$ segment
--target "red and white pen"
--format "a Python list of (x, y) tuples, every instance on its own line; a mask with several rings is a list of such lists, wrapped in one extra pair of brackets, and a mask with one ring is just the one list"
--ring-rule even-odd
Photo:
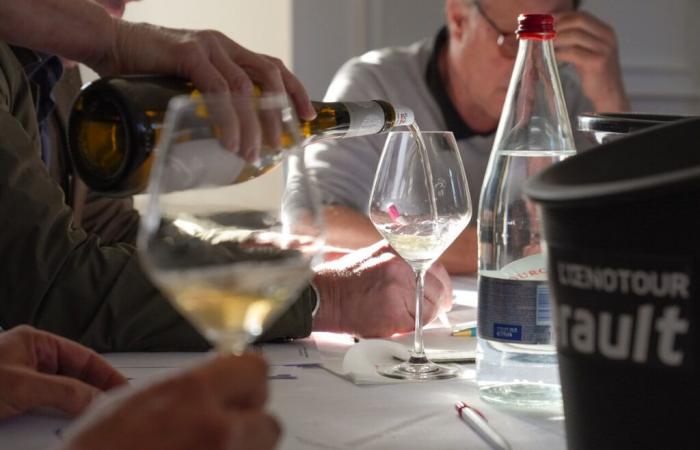
[(460, 418), (465, 422), (494, 450), (512, 450), (507, 441), (491, 426), (481, 412), (474, 408), (463, 402), (457, 402), (455, 407)]

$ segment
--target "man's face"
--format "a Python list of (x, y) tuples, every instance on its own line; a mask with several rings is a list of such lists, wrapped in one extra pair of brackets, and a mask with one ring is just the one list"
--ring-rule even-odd
[[(492, 119), (498, 119), (504, 102), (514, 63), (514, 55), (508, 54), (499, 47), (498, 40), (500, 32), (513, 32), (517, 27), (517, 16), (522, 13), (552, 13), (573, 9), (573, 0), (480, 0), (480, 8), (470, 5), (468, 1), (464, 1), (466, 18), (465, 31), (458, 36), (451, 32), (450, 41), (450, 63), (455, 63), (452, 71), (456, 76), (457, 85), (470, 86), (468, 90), (472, 101)], [(498, 29), (491, 25), (485, 16), (493, 22)]]

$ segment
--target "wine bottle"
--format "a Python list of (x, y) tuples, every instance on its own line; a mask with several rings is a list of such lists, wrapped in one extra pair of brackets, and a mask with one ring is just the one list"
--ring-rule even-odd
[[(69, 121), (69, 142), (71, 157), (76, 172), (91, 189), (108, 195), (123, 196), (142, 191), (146, 184), (153, 160), (153, 151), (158, 143), (166, 111), (170, 100), (175, 96), (186, 95), (196, 97), (200, 95), (191, 82), (182, 79), (147, 75), (104, 78), (99, 79), (83, 87), (73, 106)], [(300, 122), (301, 146), (323, 139), (359, 136), (381, 133), (397, 126), (410, 125), (414, 121), (412, 111), (406, 108), (396, 107), (381, 99), (362, 102), (312, 102), (318, 115), (314, 120)], [(257, 165), (247, 164), (233, 182), (242, 182), (265, 173), (280, 162), (280, 156), (260, 160)], [(278, 153), (282, 149), (272, 149)]]

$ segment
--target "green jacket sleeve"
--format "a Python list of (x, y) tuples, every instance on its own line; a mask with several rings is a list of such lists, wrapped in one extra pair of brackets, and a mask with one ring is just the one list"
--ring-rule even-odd
[(99, 240), (72, 226), (72, 213), (63, 201), (62, 191), (50, 179), (28, 135), (17, 120), (6, 111), (0, 111), (0, 227), (3, 231), (0, 246), (4, 262), (0, 274), (0, 296), (3, 304), (0, 310), (0, 323), (5, 329), (24, 322), (66, 336), (102, 351), (171, 349), (192, 350), (206, 348), (206, 344), (157, 293), (139, 269), (132, 247), (125, 245), (102, 247)]
[[(16, 66), (8, 68), (7, 47), (0, 43), (0, 231), (0, 253), (2, 260), (0, 271), (0, 326), (6, 329), (22, 323), (27, 323), (65, 336), (101, 351), (184, 351), (203, 350), (209, 347), (203, 339), (159, 294), (142, 271), (132, 245), (120, 244), (106, 246), (95, 236), (73, 226), (71, 209), (65, 204), (61, 189), (50, 178), (39, 156), (38, 131), (32, 117), (33, 103), (24, 77), (17, 75)], [(311, 330), (311, 312), (315, 304), (315, 296), (308, 289), (267, 335), (268, 339), (307, 336)]]

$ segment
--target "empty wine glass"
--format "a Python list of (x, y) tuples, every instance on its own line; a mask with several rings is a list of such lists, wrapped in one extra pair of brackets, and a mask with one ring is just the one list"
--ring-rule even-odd
[[(293, 302), (309, 280), (323, 244), (323, 237), (317, 193), (309, 177), (303, 177), (285, 189), (306, 200), (282, 212), (283, 178), (273, 166), (286, 155), (287, 164), (298, 173), (305, 173), (303, 156), (299, 147), (299, 126), (286, 96), (182, 97), (171, 101), (151, 172), (146, 211), (141, 223), (138, 246), (143, 267), (176, 309), (222, 352), (238, 354)], [(259, 156), (253, 163), (247, 162), (236, 153), (222, 145), (223, 140), (247, 147), (247, 154)]]
[(422, 323), (424, 277), (428, 269), (463, 230), (471, 218), (472, 208), (466, 177), (455, 139), (451, 132), (425, 132), (417, 134), (409, 132), (390, 132), (387, 138), (375, 176), (370, 202), (370, 220), (394, 249), (411, 267), (415, 274), (416, 290), (415, 337), (409, 360), (401, 364), (378, 368), (379, 372), (387, 377), (418, 380), (449, 378), (459, 374), (459, 368), (455, 366), (434, 364), (426, 357), (423, 344)]

